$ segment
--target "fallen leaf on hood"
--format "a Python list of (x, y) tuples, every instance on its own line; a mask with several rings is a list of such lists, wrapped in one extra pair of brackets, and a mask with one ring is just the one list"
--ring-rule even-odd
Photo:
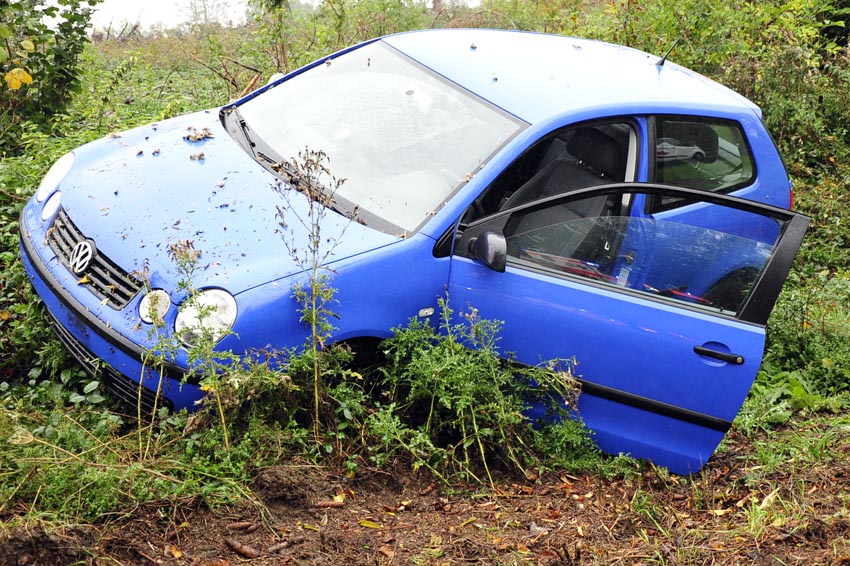
[(200, 131), (193, 127), (189, 127), (189, 133), (182, 138), (187, 141), (194, 142), (200, 141), (209, 138), (213, 138), (214, 134), (207, 128), (204, 128)]

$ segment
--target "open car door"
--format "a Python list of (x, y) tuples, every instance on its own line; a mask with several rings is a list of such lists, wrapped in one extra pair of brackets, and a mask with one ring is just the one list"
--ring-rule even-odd
[[(732, 197), (695, 190), (643, 184), (619, 184), (580, 190), (511, 208), (458, 227), (454, 245), (448, 295), (456, 311), (472, 304), (484, 318), (504, 321), (501, 349), (514, 354), (518, 362), (535, 366), (547, 360), (575, 357), (582, 388), (578, 410), (602, 451), (648, 459), (683, 474), (696, 472), (705, 464), (734, 420), (752, 385), (762, 359), (766, 323), (798, 249), (810, 219), (790, 211)], [(661, 198), (678, 200), (689, 215), (649, 214), (651, 200)], [(710, 226), (700, 225), (700, 218), (728, 218), (728, 223), (712, 221)]]

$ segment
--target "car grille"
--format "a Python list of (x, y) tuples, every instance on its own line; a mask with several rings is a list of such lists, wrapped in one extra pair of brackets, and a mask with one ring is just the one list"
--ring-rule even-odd
[(156, 408), (167, 407), (169, 411), (173, 410), (173, 402), (161, 395), (158, 400), (155, 393), (146, 388), (142, 387), (107, 364), (98, 363), (98, 359), (80, 342), (71, 334), (47, 311), (48, 317), (60, 340), (73, 356), (88, 373), (96, 378), (101, 379), (109, 392), (122, 401), (133, 407), (137, 407), (140, 401), (143, 414), (153, 414)]
[[(112, 308), (116, 310), (123, 309), (142, 287), (142, 283), (139, 279), (124, 271), (107, 257), (100, 253), (96, 253), (81, 280), (87, 289)], [(64, 209), (60, 208), (47, 235), (47, 243), (63, 264), (70, 269), (70, 260), (73, 249), (79, 242), (87, 241), (85, 237), (69, 218)]]

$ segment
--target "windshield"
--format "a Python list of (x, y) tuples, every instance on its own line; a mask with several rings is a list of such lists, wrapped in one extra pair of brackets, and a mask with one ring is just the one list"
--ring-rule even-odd
[(427, 70), (381, 42), (375, 42), (310, 69), (242, 104), (238, 109), (252, 142), (272, 152), (274, 160), (289, 161), (307, 148), (325, 152), (332, 176), (345, 181), (336, 192), (335, 203), (347, 213), (358, 209), (360, 221), (388, 232), (407, 233), (414, 231), (439, 209), (456, 189), (524, 124), (520, 121)]

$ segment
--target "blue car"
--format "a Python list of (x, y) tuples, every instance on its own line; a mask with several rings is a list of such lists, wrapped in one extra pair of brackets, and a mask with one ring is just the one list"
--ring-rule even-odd
[[(731, 425), (752, 384), (763, 354), (765, 326), (809, 221), (792, 211), (790, 178), (754, 104), (726, 88), (668, 61), (625, 47), (561, 36), (490, 30), (434, 30), (393, 35), (361, 44), (306, 66), (217, 111), (197, 112), (102, 139), (65, 154), (51, 169), (21, 215), (21, 246), (24, 265), (62, 340), (86, 369), (98, 374), (117, 396), (152, 407), (156, 401), (173, 409), (191, 408), (204, 396), (190, 372), (185, 348), (177, 351), (162, 374), (142, 363), (155, 343), (150, 331), (157, 315), (187, 345), (201, 329), (218, 340), (217, 348), (238, 353), (300, 346), (307, 336), (292, 289), (307, 278), (303, 251), (308, 242), (310, 197), (330, 207), (320, 223), (338, 300), (333, 340), (372, 349), (412, 317), (433, 318), (445, 294), (458, 311), (474, 305), (482, 317), (504, 321), (501, 346), (525, 364), (575, 356), (583, 389), (578, 409), (602, 450), (646, 458), (682, 474), (700, 470)], [(292, 160), (306, 151), (324, 153), (331, 173), (316, 180), (328, 188), (325, 196), (292, 189)], [(168, 247), (189, 239), (201, 254), (193, 282), (207, 317), (184, 305), (187, 295)]]

